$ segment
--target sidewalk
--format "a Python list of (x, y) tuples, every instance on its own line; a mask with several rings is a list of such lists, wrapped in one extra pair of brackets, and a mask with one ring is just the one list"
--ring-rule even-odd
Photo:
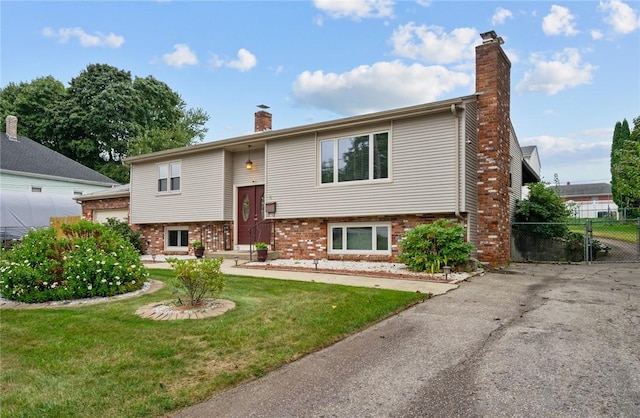
[[(418, 280), (380, 278), (374, 277), (310, 271), (289, 271), (269, 269), (249, 268), (240, 263), (235, 267), (235, 260), (224, 260), (220, 270), (225, 274), (234, 275), (269, 278), (273, 279), (290, 280), (325, 283), (352, 286), (377, 288), (393, 290), (426, 293), (434, 295), (440, 295), (457, 288), (458, 284), (432, 282)], [(145, 262), (146, 268), (170, 269), (171, 267), (168, 263), (161, 261), (156, 262)]]

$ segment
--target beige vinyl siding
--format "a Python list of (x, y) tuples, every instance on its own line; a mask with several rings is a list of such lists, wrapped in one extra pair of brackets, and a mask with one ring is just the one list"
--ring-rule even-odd
[(253, 168), (250, 170), (246, 169), (246, 162), (248, 158), (248, 152), (245, 151), (233, 153), (233, 183), (237, 186), (246, 186), (256, 184), (264, 184), (265, 174), (265, 167), (264, 148), (256, 149), (251, 149), (251, 160), (253, 163)]
[(467, 235), (469, 242), (477, 243), (478, 213), (478, 188), (477, 184), (478, 180), (477, 173), (478, 166), (477, 155), (478, 144), (477, 131), (477, 106), (475, 101), (465, 103), (464, 126), (464, 139), (462, 144), (464, 167), (465, 172), (464, 177), (464, 198), (461, 207), (461, 211), (467, 213), (468, 218), (467, 222), (468, 228)]
[(388, 179), (371, 181), (321, 185), (318, 181), (318, 139), (313, 135), (269, 142), (267, 199), (277, 202), (276, 218), (356, 216), (413, 213), (453, 212), (455, 205), (455, 158), (454, 119), (450, 111), (438, 114), (397, 121), (382, 126), (377, 124), (367, 128), (361, 127), (351, 133), (343, 131), (336, 137), (365, 132), (378, 132), (385, 129), (389, 131), (391, 160)]
[(232, 220), (234, 215), (233, 212), (234, 204), (233, 200), (234, 196), (233, 187), (233, 174), (234, 154), (225, 150), (224, 155), (224, 212), (223, 216), (224, 220)]
[(523, 154), (512, 126), (510, 134), (510, 161), (511, 185), (509, 193), (510, 209), (510, 218), (513, 219), (515, 211), (516, 200), (522, 199), (523, 174), (522, 171)]
[[(223, 188), (223, 173), (224, 161), (222, 149), (211, 152), (185, 155), (181, 158), (175, 158), (153, 162), (133, 164), (131, 170), (131, 220), (132, 224), (190, 222), (223, 220), (224, 195)], [(181, 161), (181, 170), (180, 191), (175, 193), (157, 193), (158, 164)]]

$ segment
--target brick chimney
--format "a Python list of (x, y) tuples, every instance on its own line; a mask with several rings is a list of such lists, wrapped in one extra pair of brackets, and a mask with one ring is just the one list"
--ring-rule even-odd
[(260, 132), (267, 131), (272, 129), (272, 114), (264, 110), (270, 108), (265, 105), (258, 105), (259, 108), (264, 109), (255, 113), (255, 132)]
[(477, 180), (478, 194), (478, 259), (493, 266), (507, 264), (510, 260), (510, 212), (509, 185), (510, 163), (510, 135), (511, 131), (510, 110), (510, 74), (511, 64), (501, 46), (504, 41), (493, 31), (481, 34), (484, 43), (476, 47), (476, 92), (478, 96), (478, 172)]
[(9, 139), (12, 140), (16, 141), (17, 139), (17, 128), (18, 120), (16, 116), (10, 115), (6, 117), (6, 134)]

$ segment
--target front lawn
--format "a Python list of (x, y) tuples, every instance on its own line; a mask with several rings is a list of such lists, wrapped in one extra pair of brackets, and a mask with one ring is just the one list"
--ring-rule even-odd
[[(136, 308), (150, 303), (174, 298), (167, 286), (155, 293), (104, 304), (69, 308), (0, 311), (0, 416), (75, 417), (99, 416), (108, 417), (140, 417), (157, 416), (203, 400), (215, 393), (252, 378), (261, 376), (270, 370), (337, 341), (377, 321), (426, 298), (424, 294), (301, 282), (229, 276), (222, 298), (234, 301), (237, 307), (221, 316), (202, 320), (156, 321), (140, 318), (135, 314)], [(152, 278), (165, 281), (173, 272), (166, 270), (151, 270)]]

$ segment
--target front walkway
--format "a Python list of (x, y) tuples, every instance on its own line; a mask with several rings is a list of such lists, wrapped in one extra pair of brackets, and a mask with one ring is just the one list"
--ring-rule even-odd
[[(441, 283), (422, 280), (416, 280), (363, 276), (357, 275), (356, 271), (353, 275), (323, 272), (316, 272), (312, 270), (304, 271), (289, 271), (269, 269), (249, 268), (239, 262), (237, 266), (234, 260), (225, 259), (220, 270), (225, 274), (287, 280), (294, 280), (352, 286), (377, 288), (402, 291), (429, 293), (433, 295), (440, 295), (457, 288), (459, 284), (449, 283)], [(158, 268), (165, 269), (172, 267), (164, 261), (150, 262), (145, 261), (145, 267), (150, 268)]]

